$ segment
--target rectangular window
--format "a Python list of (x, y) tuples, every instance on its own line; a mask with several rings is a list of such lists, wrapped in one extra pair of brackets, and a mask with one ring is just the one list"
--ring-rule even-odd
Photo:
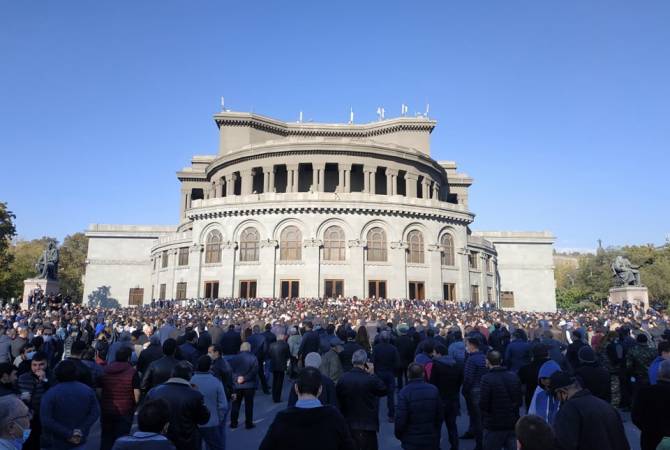
[(187, 298), (187, 283), (185, 282), (178, 282), (176, 285), (176, 300), (183, 300)]
[(168, 252), (167, 250), (163, 250), (161, 256), (161, 268), (167, 268), (168, 266)]
[(299, 297), (299, 281), (295, 280), (281, 280), (280, 285), (281, 294), (282, 298), (295, 298)]
[(153, 257), (153, 270), (155, 271), (156, 269), (157, 257), (155, 257), (157, 256)]
[(479, 286), (477, 285), (471, 285), (471, 303), (474, 305), (479, 305), (480, 300), (479, 291)]
[(488, 302), (492, 302), (493, 300), (493, 294), (492, 287), (487, 287), (487, 300)]
[(219, 296), (219, 282), (217, 281), (208, 281), (206, 282), (205, 283), (205, 298), (218, 298)]
[(324, 293), (325, 297), (332, 298), (337, 298), (344, 295), (343, 290), (344, 280), (324, 280)]
[(455, 283), (444, 283), (443, 286), (443, 299), (449, 301), (455, 301), (456, 298), (455, 293)]
[(501, 291), (500, 294), (500, 306), (503, 308), (514, 308), (515, 306), (514, 292), (512, 291)]
[(161, 300), (165, 300), (166, 298), (166, 284), (160, 284), (159, 289), (159, 299)]
[(386, 298), (386, 280), (370, 280), (368, 283), (368, 298)]
[(475, 269), (475, 270), (479, 269), (479, 253), (477, 252), (470, 252), (468, 256), (468, 261), (470, 269)]
[(257, 284), (256, 280), (240, 280), (239, 298), (255, 298), (256, 296)]
[(129, 303), (128, 301), (129, 306), (142, 306), (143, 304), (143, 294), (144, 296), (143, 288), (131, 288), (129, 291)]
[(178, 265), (181, 266), (187, 266), (189, 263), (189, 248), (187, 247), (181, 247), (180, 249), (179, 247), (178, 261)]
[(410, 281), (409, 284), (409, 298), (417, 300), (425, 300), (425, 293), (424, 282)]
[(155, 287), (152, 283), (151, 290), (151, 300), (154, 300), (155, 298)]
[(486, 259), (486, 267), (487, 273), (493, 273), (493, 267), (492, 258), (491, 256), (487, 256)]

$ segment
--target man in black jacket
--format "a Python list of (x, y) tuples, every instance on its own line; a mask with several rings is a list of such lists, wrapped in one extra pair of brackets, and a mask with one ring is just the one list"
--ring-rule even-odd
[(460, 391), (463, 379), (463, 366), (457, 362), (454, 358), (448, 355), (448, 349), (444, 345), (439, 344), (435, 348), (432, 370), (431, 369), (430, 383), (436, 386), (439, 392), (443, 405), (443, 413), (445, 424), (447, 428), (450, 445), (452, 450), (457, 450), (459, 446), (458, 432), (457, 427), (456, 420), (460, 412)]
[(151, 336), (149, 345), (140, 352), (138, 359), (136, 368), (141, 374), (145, 374), (150, 364), (164, 356), (161, 344), (159, 335), (155, 334)]
[(408, 369), (408, 384), (399, 392), (398, 399), (397, 414), (395, 420), (395, 436), (401, 441), (403, 450), (439, 450), (440, 434), (443, 416), (443, 407), (438, 389), (434, 386), (424, 381), (424, 366), (413, 362)]
[(231, 324), (228, 328), (228, 331), (222, 335), (220, 343), (223, 354), (229, 356), (236, 355), (239, 351), (242, 342), (241, 337), (239, 332), (235, 331), (235, 326)]
[(357, 450), (374, 450), (378, 449), (377, 436), (379, 429), (379, 398), (387, 394), (386, 387), (383, 381), (378, 377), (374, 375), (374, 368), (366, 362), (368, 357), (365, 350), (359, 349), (352, 356), (352, 369), (342, 375), (336, 386), (336, 391), (339, 407), (351, 431)]
[(634, 399), (632, 411), (632, 421), (641, 431), (640, 441), (641, 443), (641, 450), (655, 450), (662, 438), (670, 435), (670, 420), (668, 420), (668, 407), (670, 404), (670, 360), (666, 360), (661, 363), (656, 385), (650, 385), (642, 387)]
[(565, 449), (576, 450), (630, 450), (621, 419), (618, 412), (606, 402), (594, 396), (587, 390), (583, 389), (575, 379), (564, 372), (559, 371), (552, 374), (550, 381), (550, 390), (556, 399), (562, 402), (554, 422), (554, 429), (558, 443)]
[(522, 403), (521, 386), (518, 376), (501, 365), (502, 359), (500, 352), (494, 350), (489, 352), (486, 357), (486, 361), (489, 372), (482, 376), (480, 385), (481, 391), (479, 406), (482, 413), (482, 422), (484, 430), (483, 450), (499, 450), (503, 448), (507, 450), (516, 450), (516, 440), (514, 432), (514, 427), (519, 417), (519, 409)]
[(598, 361), (595, 353), (591, 347), (587, 345), (581, 347), (578, 353), (578, 365), (575, 371), (575, 375), (581, 386), (588, 390), (597, 397), (611, 404), (611, 397), (610, 374)]
[(408, 327), (405, 323), (398, 326), (398, 337), (395, 344), (398, 350), (400, 358), (400, 368), (397, 375), (397, 381), (398, 389), (402, 389), (403, 386), (407, 379), (407, 368), (412, 361), (413, 363), (416, 347), (416, 343), (408, 334)]
[(547, 345), (541, 343), (537, 343), (532, 348), (532, 361), (519, 369), (518, 375), (524, 389), (524, 396), (525, 406), (527, 410), (530, 408), (531, 401), (536, 390), (540, 369), (545, 362), (549, 361), (549, 349)]
[(398, 351), (395, 346), (390, 343), (391, 339), (391, 334), (389, 330), (385, 330), (380, 333), (380, 342), (374, 346), (372, 359), (376, 375), (384, 381), (387, 391), (387, 400), (388, 418), (390, 422), (393, 422), (395, 414), (395, 372), (400, 366), (400, 357)]
[(328, 405), (322, 405), (318, 399), (321, 393), (321, 385), (322, 375), (316, 368), (308, 367), (300, 372), (294, 390), (298, 398), (295, 406), (279, 412), (270, 426), (258, 450), (310, 450), (316, 447), (322, 450), (354, 450), (355, 446), (345, 420), (337, 409)]
[(285, 339), (284, 335), (279, 335), (275, 342), (271, 343), (269, 347), (268, 356), (269, 362), (272, 369), (272, 394), (273, 402), (278, 403), (281, 401), (281, 395), (287, 364), (290, 357), (290, 352), (289, 347)]
[(204, 397), (199, 391), (193, 388), (189, 382), (194, 372), (189, 362), (181, 361), (173, 369), (172, 376), (163, 384), (152, 389), (147, 396), (147, 401), (158, 399), (164, 399), (170, 406), (170, 417), (167, 435), (174, 444), (177, 450), (190, 450), (198, 448), (201, 444), (198, 426), (206, 424), (210, 417), (210, 413), (204, 402)]
[(270, 393), (265, 373), (264, 366), (267, 350), (268, 352), (268, 346), (264, 335), (260, 331), (260, 327), (256, 324), (253, 328), (253, 334), (248, 338), (248, 342), (250, 345), (250, 351), (257, 359), (259, 371), (258, 376), (260, 380), (263, 392), (266, 394)]
[(164, 356), (154, 362), (150, 363), (146, 371), (143, 375), (141, 386), (142, 391), (146, 393), (154, 387), (165, 382), (170, 378), (172, 371), (178, 362), (175, 357), (175, 353), (177, 349), (177, 345), (176, 340), (169, 338), (163, 343), (162, 348)]
[(304, 359), (307, 354), (314, 352), (319, 353), (320, 345), (320, 337), (318, 333), (313, 330), (313, 323), (309, 321), (304, 324), (306, 331), (303, 336), (300, 345), (298, 353), (298, 358), (302, 362), (304, 368)]
[(355, 352), (359, 350), (363, 350), (363, 347), (355, 341), (356, 336), (356, 332), (350, 329), (346, 331), (346, 341), (343, 346), (343, 350), (339, 354), (340, 360), (342, 364), (343, 372), (348, 372), (353, 368), (352, 361), (352, 357)]

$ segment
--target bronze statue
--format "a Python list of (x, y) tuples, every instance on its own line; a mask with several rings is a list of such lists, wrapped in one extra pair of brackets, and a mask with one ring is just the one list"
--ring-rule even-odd
[(614, 276), (616, 286), (641, 286), (639, 266), (633, 266), (628, 259), (622, 256), (617, 256), (611, 266)]
[(57, 280), (59, 257), (59, 251), (54, 240), (48, 242), (47, 248), (43, 252), (35, 266), (38, 273), (38, 278), (43, 279)]

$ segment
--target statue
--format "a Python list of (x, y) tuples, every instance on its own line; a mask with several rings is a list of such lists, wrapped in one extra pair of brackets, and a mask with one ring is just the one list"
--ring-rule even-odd
[(622, 256), (617, 256), (611, 266), (614, 276), (616, 286), (641, 286), (639, 266), (633, 266), (629, 260)]
[(47, 247), (43, 252), (35, 266), (38, 273), (38, 279), (57, 280), (59, 257), (59, 251), (57, 247), (56, 242), (52, 240), (48, 243)]

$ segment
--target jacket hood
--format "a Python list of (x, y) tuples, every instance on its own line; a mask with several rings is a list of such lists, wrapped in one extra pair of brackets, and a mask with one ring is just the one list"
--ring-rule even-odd
[(538, 375), (538, 384), (540, 378), (550, 378), (552, 374), (561, 370), (560, 366), (553, 360), (549, 360), (543, 364), (540, 368)]

